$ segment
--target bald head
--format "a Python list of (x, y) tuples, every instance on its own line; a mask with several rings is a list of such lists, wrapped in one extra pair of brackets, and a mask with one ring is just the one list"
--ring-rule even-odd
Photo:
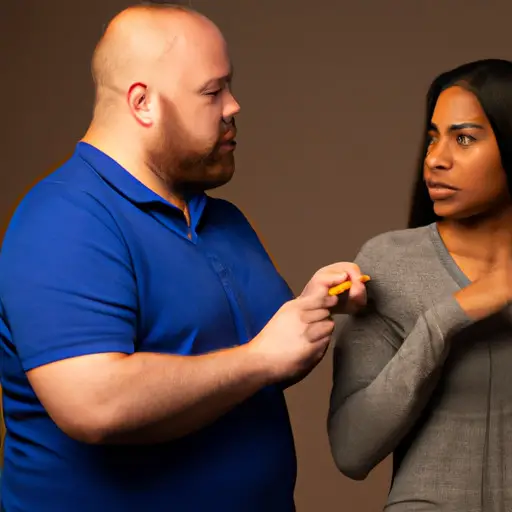
[(184, 6), (160, 5), (140, 5), (126, 9), (112, 19), (94, 52), (92, 70), (96, 88), (96, 99), (93, 119), (84, 140), (102, 149), (135, 174), (138, 179), (165, 197), (165, 190), (206, 189), (219, 186), (229, 180), (234, 171), (234, 137), (236, 133), (234, 117), (239, 111), (239, 106), (231, 91), (232, 69), (226, 43), (219, 29), (206, 17)]
[(223, 39), (219, 30), (208, 18), (189, 8), (172, 4), (135, 5), (124, 10), (115, 16), (108, 25), (94, 52), (92, 62), (92, 74), (96, 89), (96, 104), (106, 100), (111, 104), (116, 98), (120, 99), (134, 83), (142, 83), (152, 86), (163, 80), (172, 81), (173, 76), (176, 80), (183, 71), (182, 66), (187, 60), (187, 52), (199, 42), (214, 38)]

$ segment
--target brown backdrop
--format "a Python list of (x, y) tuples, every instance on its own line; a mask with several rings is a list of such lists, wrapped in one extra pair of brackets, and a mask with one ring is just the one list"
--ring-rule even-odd
[[(378, 232), (404, 227), (423, 113), (423, 98), (429, 82), (438, 72), (466, 61), (486, 57), (512, 58), (510, 27), (512, 4), (507, 0), (355, 1), (265, 0), (195, 0), (190, 3), (216, 21), (227, 35), (236, 69), (235, 90), (242, 105), (239, 125), (238, 172), (233, 182), (218, 193), (236, 202), (256, 225), (277, 264), (297, 292), (317, 268), (336, 260), (352, 259), (362, 242)], [(93, 102), (88, 60), (104, 23), (117, 11), (131, 3), (123, 0), (12, 0), (0, 0), (0, 24), (2, 124), (0, 205), (1, 233), (15, 205), (28, 186), (70, 153), (89, 122)], [(310, 377), (287, 393), (299, 457), (298, 511), (375, 512), (382, 510), (389, 480), (389, 459), (379, 466), (364, 483), (353, 483), (337, 473), (329, 453), (325, 426), (332, 364), (329, 356)]]

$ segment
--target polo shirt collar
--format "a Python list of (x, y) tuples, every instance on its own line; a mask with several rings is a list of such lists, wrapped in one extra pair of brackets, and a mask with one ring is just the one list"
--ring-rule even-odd
[[(90, 144), (80, 141), (76, 147), (76, 154), (90, 165), (96, 173), (118, 192), (132, 202), (142, 206), (145, 205), (149, 206), (152, 203), (163, 204), (181, 213), (180, 209), (157, 194), (143, 184), (117, 162), (106, 154)], [(207, 197), (205, 193), (199, 193), (189, 198), (188, 204), (192, 223), (194, 227), (198, 224), (206, 203)]]

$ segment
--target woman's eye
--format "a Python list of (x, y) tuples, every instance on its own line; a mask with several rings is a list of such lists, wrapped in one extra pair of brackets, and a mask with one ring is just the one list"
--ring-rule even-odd
[(468, 135), (460, 135), (457, 137), (457, 141), (460, 145), (465, 146), (469, 145), (476, 140), (472, 137)]

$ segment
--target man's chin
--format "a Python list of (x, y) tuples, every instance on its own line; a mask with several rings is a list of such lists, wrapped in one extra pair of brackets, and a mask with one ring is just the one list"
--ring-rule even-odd
[(230, 182), (234, 174), (234, 168), (228, 172), (225, 172), (221, 175), (217, 176), (213, 179), (207, 182), (204, 190), (210, 190), (224, 186)]
[(208, 190), (212, 190), (223, 186), (230, 182), (235, 172), (235, 167), (234, 163), (228, 164), (211, 166), (207, 169), (203, 178), (197, 182), (198, 188), (200, 188), (204, 191)]

